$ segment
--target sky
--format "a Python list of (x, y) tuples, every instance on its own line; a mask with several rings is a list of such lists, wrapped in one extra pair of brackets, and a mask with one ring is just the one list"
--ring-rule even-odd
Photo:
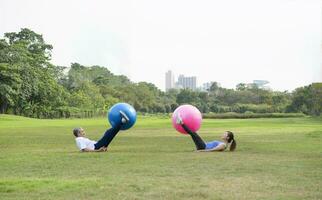
[(161, 0), (54, 0), (0, 0), (0, 36), (7, 32), (17, 32), (22, 28), (29, 28), (38, 33), (42, 34), (46, 42), (53, 45), (52, 58), (52, 63), (57, 65), (68, 66), (75, 61), (86, 66), (98, 65), (105, 66), (113, 73), (126, 75), (134, 82), (145, 81), (153, 83), (163, 91), (165, 87), (165, 72), (171, 70), (177, 75), (196, 76), (198, 85), (211, 81), (218, 81), (222, 87), (233, 88), (239, 83), (248, 83), (260, 79), (270, 81), (269, 86), (274, 90), (290, 90), (315, 82), (322, 82), (321, 41), (321, 0), (315, 0)]

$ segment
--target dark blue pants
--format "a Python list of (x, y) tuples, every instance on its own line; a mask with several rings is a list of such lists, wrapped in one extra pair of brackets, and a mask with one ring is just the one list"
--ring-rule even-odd
[(102, 147), (107, 147), (111, 142), (116, 135), (119, 131), (121, 127), (121, 125), (118, 125), (118, 126), (110, 128), (111, 129), (106, 130), (106, 131), (101, 139), (97, 141), (98, 142), (94, 145), (95, 147), (95, 149), (100, 149)]

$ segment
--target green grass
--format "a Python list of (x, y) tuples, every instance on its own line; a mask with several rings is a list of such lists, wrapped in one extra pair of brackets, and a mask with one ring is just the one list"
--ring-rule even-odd
[(252, 119), (227, 119), (223, 120), (205, 119), (199, 134), (206, 140), (218, 139), (223, 131), (228, 130), (234, 131), (238, 143), (237, 152), (193, 153), (194, 146), (189, 136), (182, 135), (174, 131), (168, 118), (140, 117), (135, 127), (118, 135), (110, 146), (109, 153), (78, 153), (71, 130), (77, 126), (82, 126), (90, 139), (98, 139), (108, 126), (105, 119), (77, 119), (47, 120), (31, 119), (7, 115), (0, 115), (0, 199), (284, 199), (322, 199), (322, 118), (314, 118)]

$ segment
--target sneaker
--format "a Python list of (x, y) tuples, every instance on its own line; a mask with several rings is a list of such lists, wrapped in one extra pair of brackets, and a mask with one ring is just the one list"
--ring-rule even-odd
[(183, 121), (180, 115), (178, 113), (176, 116), (176, 124), (183, 124)]
[(128, 117), (123, 111), (119, 111), (121, 115), (122, 119), (121, 120), (123, 124), (124, 124), (130, 121)]

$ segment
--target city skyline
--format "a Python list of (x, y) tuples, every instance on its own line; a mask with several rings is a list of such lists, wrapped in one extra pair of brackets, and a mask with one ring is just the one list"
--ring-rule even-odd
[(168, 70), (165, 74), (165, 91), (167, 91), (170, 89), (189, 89), (196, 90), (197, 88), (197, 80), (196, 76), (187, 76), (183, 74), (179, 74), (177, 78), (172, 71), (173, 70)]
[(76, 62), (86, 66), (98, 65), (107, 67), (112, 73), (126, 75), (133, 82), (145, 81), (155, 84), (160, 90), (165, 90), (164, 73), (169, 67), (179, 74), (184, 74), (197, 77), (205, 82), (216, 80), (226, 88), (234, 88), (239, 83), (249, 83), (256, 79), (263, 80), (269, 80), (272, 89), (282, 91), (286, 90), (291, 91), (298, 87), (308, 85), (313, 82), (322, 82), (321, 45), (321, 4), (317, 1), (261, 0), (201, 1), (193, 0), (184, 2), (175, 0), (155, 1), (150, 0), (134, 1), (126, 0), (121, 2), (117, 1), (84, 0), (56, 1), (45, 0), (41, 1), (31, 0), (27, 2), (15, 0), (3, 0), (0, 9), (0, 35), (9, 32), (16, 32), (25, 27), (43, 35), (46, 43), (53, 45), (52, 58), (52, 64), (69, 67), (71, 63)]
[[(180, 74), (176, 76), (176, 75), (172, 70), (168, 70), (165, 74), (165, 90), (166, 92), (170, 90), (171, 89), (187, 89), (203, 91), (208, 91), (212, 85), (213, 83), (217, 83), (218, 86), (221, 87), (221, 83), (215, 80), (210, 81), (206, 82), (200, 80), (198, 85), (198, 77), (194, 76), (188, 76), (184, 74)], [(255, 79), (250, 82), (237, 83), (233, 89), (236, 89), (238, 84), (245, 84), (246, 87), (251, 87), (254, 85), (261, 89), (271, 90), (272, 88), (267, 84), (271, 83), (267, 80), (261, 80)]]

